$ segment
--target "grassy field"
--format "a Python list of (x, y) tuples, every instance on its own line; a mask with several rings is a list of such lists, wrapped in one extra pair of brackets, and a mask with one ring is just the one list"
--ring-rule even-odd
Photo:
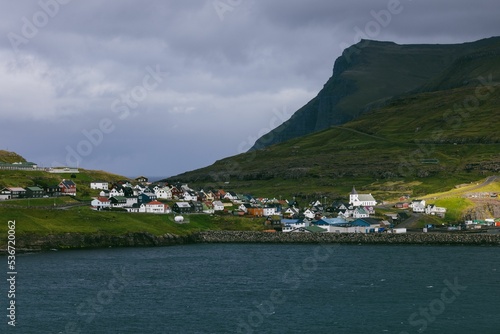
[(33, 233), (43, 235), (52, 234), (75, 233), (93, 234), (100, 233), (112, 235), (120, 235), (131, 232), (148, 232), (155, 235), (170, 233), (184, 235), (197, 231), (208, 230), (264, 230), (263, 219), (253, 219), (229, 216), (212, 216), (204, 214), (195, 214), (183, 215), (188, 223), (182, 224), (175, 223), (173, 214), (158, 215), (154, 214), (133, 214), (122, 212), (96, 212), (87, 207), (80, 207), (67, 210), (19, 209), (0, 207), (0, 238), (6, 241), (7, 221), (16, 220), (16, 236), (22, 238), (22, 233)]

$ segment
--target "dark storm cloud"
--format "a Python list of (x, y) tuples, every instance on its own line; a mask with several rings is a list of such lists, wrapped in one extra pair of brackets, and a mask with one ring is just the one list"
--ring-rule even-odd
[[(247, 150), (258, 137), (284, 121), (318, 92), (331, 74), (334, 61), (346, 47), (365, 37), (402, 43), (458, 43), (498, 35), (500, 10), (495, 1), (366, 0), (362, 1), (292, 0), (257, 0), (117, 1), (41, 0), (5, 2), (0, 13), (0, 76), (0, 149), (8, 148), (44, 165), (77, 163), (88, 168), (105, 169), (124, 174), (169, 175), (204, 166), (215, 160)], [(19, 139), (19, 131), (28, 133), (38, 140)]]

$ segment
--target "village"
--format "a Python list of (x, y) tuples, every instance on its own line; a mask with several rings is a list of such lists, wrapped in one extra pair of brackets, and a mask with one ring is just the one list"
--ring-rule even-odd
[[(374, 219), (377, 202), (371, 194), (361, 194), (353, 187), (348, 201), (337, 200), (330, 203), (318, 200), (300, 205), (295, 199), (289, 200), (262, 198), (220, 189), (214, 190), (193, 190), (186, 184), (169, 184), (165, 182), (149, 182), (148, 178), (141, 176), (132, 181), (125, 180), (116, 182), (98, 181), (90, 182), (91, 196), (90, 206), (93, 211), (121, 211), (136, 214), (175, 214), (178, 222), (184, 221), (182, 215), (191, 214), (209, 214), (232, 215), (262, 219), (269, 228), (285, 232), (298, 232), (313, 233), (322, 232), (345, 233), (406, 233), (406, 228), (395, 228), (395, 225), (403, 219), (396, 214), (387, 214), (384, 219)], [(38, 198), (53, 198), (63, 196), (77, 196), (77, 185), (72, 179), (63, 179), (57, 184), (48, 186), (14, 187), (7, 187), (0, 190), (0, 201), (7, 200)], [(416, 200), (411, 202), (397, 203), (398, 208), (412, 208), (413, 212), (444, 216), (446, 209), (430, 205), (425, 206), (425, 201)], [(4, 164), (3, 169), (37, 170), (36, 163), (20, 163), (8, 166)], [(75, 178), (79, 170), (74, 168), (45, 169), (49, 173), (65, 173)]]
[[(116, 182), (101, 181), (91, 181), (89, 187), (91, 192), (90, 208), (97, 211), (120, 211), (135, 214), (174, 214), (177, 222), (181, 222), (186, 214), (232, 215), (253, 218), (262, 218), (263, 223), (271, 229), (284, 232), (325, 233), (407, 233), (407, 227), (400, 224), (412, 216), (429, 215), (444, 218), (448, 209), (427, 203), (421, 199), (412, 199), (407, 195), (402, 195), (396, 203), (389, 206), (396, 212), (384, 211), (378, 215), (374, 209), (388, 209), (387, 205), (382, 205), (369, 193), (359, 193), (353, 187), (346, 200), (336, 200), (327, 202), (326, 198), (306, 203), (300, 203), (294, 198), (290, 200), (284, 199), (254, 197), (249, 194), (241, 194), (221, 189), (195, 190), (184, 184), (169, 184), (165, 182), (149, 182), (148, 178), (141, 176), (131, 180), (124, 180)], [(64, 178), (57, 184), (47, 186), (15, 187), (7, 187), (0, 190), (0, 201), (36, 198), (54, 198), (62, 196), (77, 196), (77, 185), (72, 179), (79, 173), (78, 168), (45, 168), (44, 172), (71, 175), (69, 179)], [(0, 169), (21, 170), (25, 171), (40, 170), (35, 163), (21, 163), (5, 164), (0, 165)], [(467, 221), (462, 223), (469, 225), (500, 225), (494, 218), (486, 221)], [(434, 226), (427, 226), (422, 230), (426, 232)], [(457, 227), (448, 227), (452, 230)]]
[[(318, 200), (302, 205), (294, 198), (292, 200), (255, 197), (249, 194), (240, 194), (222, 189), (212, 190), (194, 190), (186, 184), (169, 184), (165, 182), (158, 182), (150, 183), (146, 177), (141, 176), (135, 179), (135, 185), (128, 182), (122, 182), (113, 184), (103, 181), (95, 181), (90, 184), (90, 188), (99, 192), (98, 196), (94, 197), (91, 203), (92, 210), (124, 210), (130, 213), (142, 213), (165, 214), (173, 213), (179, 215), (195, 213), (202, 214), (229, 214), (246, 217), (262, 218), (266, 225), (273, 229), (285, 232), (295, 232), (316, 233), (321, 232), (344, 233), (406, 233), (407, 229), (394, 227), (403, 219), (396, 214), (387, 214), (384, 219), (374, 219), (377, 200), (370, 194), (358, 193), (354, 186), (350, 192), (348, 201), (336, 200), (330, 203)], [(447, 209), (433, 205), (426, 205), (425, 200), (414, 200), (410, 202), (404, 202), (404, 207), (409, 209), (413, 212), (444, 217)]]

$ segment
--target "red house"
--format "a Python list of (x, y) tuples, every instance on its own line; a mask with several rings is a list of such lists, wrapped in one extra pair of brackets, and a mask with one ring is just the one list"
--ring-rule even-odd
[(73, 181), (64, 179), (60, 182), (59, 186), (61, 189), (61, 195), (62, 195), (76, 196), (76, 185)]

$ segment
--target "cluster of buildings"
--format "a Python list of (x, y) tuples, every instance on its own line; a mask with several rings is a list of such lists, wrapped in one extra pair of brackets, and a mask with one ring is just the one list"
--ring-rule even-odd
[(266, 218), (266, 224), (276, 227), (280, 226), (283, 232), (321, 232), (344, 233), (366, 233), (381, 232), (387, 229), (390, 225), (389, 221), (381, 221), (371, 217), (375, 212), (374, 208), (377, 203), (372, 194), (359, 194), (354, 187), (349, 195), (349, 202), (338, 201), (328, 204), (315, 201), (303, 207), (294, 199), (292, 201), (254, 197), (248, 194), (238, 194), (232, 191), (216, 190), (193, 190), (186, 184), (171, 185), (164, 182), (148, 183), (146, 178), (136, 178), (137, 184), (133, 185), (128, 182), (121, 182), (113, 184), (100, 181), (92, 182), (89, 187), (99, 192), (99, 196), (94, 197), (91, 203), (93, 210), (103, 210), (118, 209), (136, 213), (155, 213), (160, 214), (173, 212), (178, 214), (195, 213), (203, 213), (212, 214), (218, 212), (225, 212), (232, 215)]
[[(332, 233), (373, 233), (386, 231), (391, 225), (389, 221), (383, 221), (369, 217), (375, 213), (376, 199), (370, 194), (359, 194), (354, 187), (349, 195), (349, 202), (335, 201), (323, 211), (321, 206), (318, 207), (318, 202), (314, 203), (311, 209), (306, 209), (302, 217), (291, 219), (283, 219), (281, 222), (283, 226), (282, 232), (294, 232), (317, 233), (327, 232)], [(333, 219), (326, 216), (336, 216)]]
[(433, 215), (438, 216), (442, 218), (445, 216), (447, 209), (443, 207), (439, 207), (433, 204), (426, 204), (425, 200), (416, 199), (409, 202), (405, 201), (396, 203), (393, 207), (400, 209), (411, 209), (415, 213), (421, 213), (429, 215)]
[[(228, 208), (237, 208), (238, 214), (246, 214), (259, 217), (273, 215), (282, 208), (276, 201), (258, 200), (249, 195), (239, 195), (233, 192), (227, 192), (223, 190), (211, 191), (195, 191), (185, 184), (171, 185), (165, 182), (148, 183), (145, 177), (135, 178), (137, 184), (133, 185), (125, 181), (112, 184), (101, 181), (92, 182), (89, 187), (94, 190), (100, 190), (99, 194), (92, 199), (91, 206), (95, 210), (120, 209), (136, 213), (169, 213), (173, 212), (181, 214), (188, 213), (203, 213), (212, 214), (216, 212), (228, 211)], [(171, 203), (169, 206), (166, 202)]]
[(42, 187), (38, 186), (26, 187), (25, 188), (19, 187), (7, 187), (0, 190), (0, 200), (22, 199), (25, 198), (34, 198), (66, 196), (76, 196), (76, 190), (77, 192), (76, 184), (71, 180), (64, 179), (58, 184), (47, 186)]

